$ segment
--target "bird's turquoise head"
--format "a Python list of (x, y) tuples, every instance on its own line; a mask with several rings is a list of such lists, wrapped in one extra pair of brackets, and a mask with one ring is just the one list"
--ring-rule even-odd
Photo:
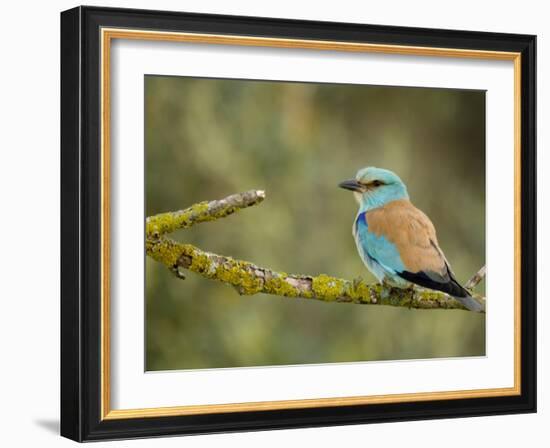
[(389, 170), (373, 167), (366, 167), (359, 170), (354, 179), (343, 181), (338, 185), (342, 188), (353, 191), (360, 206), (360, 211), (367, 211), (384, 205), (394, 200), (405, 199), (409, 198), (406, 186), (396, 174)]

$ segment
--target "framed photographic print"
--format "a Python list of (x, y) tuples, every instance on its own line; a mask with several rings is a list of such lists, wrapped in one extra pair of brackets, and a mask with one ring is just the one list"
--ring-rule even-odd
[(61, 13), (61, 120), (62, 222), (61, 435), (78, 441), (533, 412), (536, 408), (535, 36), (88, 7), (80, 7)]

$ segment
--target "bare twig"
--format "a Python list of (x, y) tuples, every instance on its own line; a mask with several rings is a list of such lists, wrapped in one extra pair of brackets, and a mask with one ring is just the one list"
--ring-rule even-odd
[(486, 274), (486, 267), (485, 265), (480, 268), (478, 272), (471, 277), (465, 285), (465, 288), (470, 290), (475, 288), (484, 278)]
[[(189, 270), (209, 279), (216, 280), (232, 286), (242, 295), (251, 295), (262, 293), (285, 297), (311, 299), (331, 302), (390, 305), (422, 309), (465, 309), (456, 299), (437, 291), (392, 288), (386, 285), (368, 284), (359, 279), (351, 281), (322, 274), (316, 276), (289, 274), (258, 266), (247, 261), (236, 260), (230, 257), (210, 253), (188, 244), (182, 244), (166, 237), (166, 234), (181, 228), (187, 228), (196, 223), (215, 220), (229, 215), (240, 209), (260, 203), (266, 197), (262, 190), (251, 190), (244, 193), (232, 195), (222, 200), (196, 204), (182, 211), (165, 213), (147, 218), (146, 227), (146, 251), (149, 256), (162, 263), (178, 276), (184, 278), (183, 270)], [(484, 305), (485, 299), (475, 296)]]

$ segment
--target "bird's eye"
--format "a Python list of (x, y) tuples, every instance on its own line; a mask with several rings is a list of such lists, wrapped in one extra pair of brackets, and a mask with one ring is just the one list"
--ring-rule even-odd
[(371, 183), (374, 187), (378, 187), (378, 186), (382, 185), (382, 182), (378, 181), (380, 180), (376, 180)]

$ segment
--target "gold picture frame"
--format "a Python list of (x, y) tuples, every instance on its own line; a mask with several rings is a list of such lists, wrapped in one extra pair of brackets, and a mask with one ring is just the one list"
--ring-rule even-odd
[[(154, 420), (171, 417), (183, 419), (187, 417), (327, 408), (327, 412), (338, 413), (338, 408), (360, 407), (404, 403), (446, 402), (467, 399), (510, 399), (507, 403), (533, 402), (532, 387), (525, 388), (526, 381), (532, 381), (532, 350), (525, 351), (525, 329), (522, 324), (533, 321), (533, 309), (525, 306), (525, 258), (533, 260), (532, 246), (525, 244), (522, 226), (526, 215), (532, 214), (534, 204), (526, 200), (525, 186), (534, 180), (525, 176), (532, 170), (530, 154), (535, 148), (530, 135), (533, 117), (526, 112), (533, 107), (531, 97), (534, 90), (534, 75), (531, 70), (534, 40), (532, 36), (509, 35), (501, 38), (501, 49), (491, 49), (490, 36), (462, 35), (458, 32), (448, 32), (445, 39), (430, 30), (424, 30), (426, 43), (411, 45), (404, 42), (391, 42), (390, 28), (379, 32), (388, 42), (369, 41), (369, 28), (365, 25), (365, 42), (331, 39), (250, 35), (244, 27), (242, 34), (224, 33), (221, 29), (215, 32), (198, 32), (191, 17), (179, 16), (183, 30), (175, 31), (169, 27), (179, 15), (155, 12), (143, 13), (142, 23), (155, 23), (154, 29), (132, 24), (134, 19), (130, 12), (80, 7), (62, 14), (66, 38), (75, 34), (97, 46), (97, 54), (93, 56), (98, 69), (99, 79), (97, 95), (100, 118), (98, 137), (99, 147), (98, 181), (99, 204), (99, 247), (97, 268), (100, 275), (98, 289), (99, 320), (97, 326), (99, 338), (97, 366), (99, 370), (96, 385), (99, 389), (98, 404), (81, 411), (87, 421), (96, 421), (95, 427), (88, 423), (86, 435), (82, 420), (76, 423), (62, 409), (62, 433), (77, 440), (105, 438), (131, 437), (133, 433), (128, 427), (145, 418), (150, 421), (144, 434), (164, 433)], [(514, 387), (437, 392), (274, 401), (129, 409), (115, 409), (111, 407), (110, 281), (111, 139), (111, 47), (114, 40), (135, 40), (247, 46), (390, 54), (512, 61), (514, 66), (514, 162), (515, 167), (514, 194), (514, 270), (515, 274), (514, 307)], [(83, 47), (78, 46), (78, 39), (68, 46), (66, 61), (65, 81), (81, 69)], [(73, 396), (76, 387), (73, 380), (65, 389), (65, 397), (70, 396), (83, 409), (87, 406), (82, 395), (78, 399)], [(300, 31), (301, 23), (275, 22), (281, 29), (281, 35), (288, 34), (289, 27)], [(337, 24), (320, 24), (318, 28), (345, 33), (345, 27)], [(63, 360), (67, 372), (80, 362), (71, 355)], [(72, 84), (65, 94), (81, 97), (81, 85), (75, 90)], [(183, 430), (174, 433), (200, 432), (200, 424), (188, 431), (182, 419)], [(87, 125), (82, 117), (83, 122), (66, 124), (67, 128)], [(84, 394), (89, 401), (90, 390), (98, 388), (88, 386)], [(80, 351), (85, 348), (71, 346), (69, 352)], [(84, 22), (90, 24), (86, 30), (77, 24)], [(75, 210), (71, 208), (65, 212), (68, 219)], [(73, 250), (83, 250), (79, 247), (66, 248), (67, 253)], [(471, 48), (471, 41), (475, 37), (477, 48)], [(164, 19), (167, 29), (158, 29)], [(266, 23), (267, 19), (258, 19), (257, 25)], [(468, 42), (469, 47), (460, 47), (460, 42)], [(223, 28), (213, 17), (212, 24)], [(120, 421), (121, 426), (107, 426)], [(61, 151), (74, 151), (66, 146)], [(75, 300), (66, 296), (63, 301)]]

